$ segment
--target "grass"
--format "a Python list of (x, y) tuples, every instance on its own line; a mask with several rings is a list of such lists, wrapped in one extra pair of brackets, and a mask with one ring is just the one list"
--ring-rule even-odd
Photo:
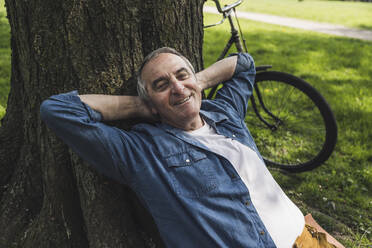
[[(306, 0), (301, 1), (295, 0), (245, 0), (238, 8), (238, 10), (242, 11), (263, 13), (281, 16), (290, 17), (322, 22), (337, 24), (356, 28), (372, 30), (372, 4), (364, 2), (336, 1)], [(221, 4), (228, 4), (234, 2), (233, 0), (221, 0)], [(213, 1), (207, 1), (207, 5), (214, 6)]]
[(8, 21), (5, 16), (6, 16), (5, 11), (4, 5), (4, 1), (0, 0), (0, 120), (5, 113), (7, 98), (10, 88), (10, 77), (11, 67), (10, 58), (11, 54), (10, 45), (10, 29)]
[[(367, 247), (372, 244), (372, 165), (372, 86), (371, 82), (372, 74), (372, 43), (351, 39), (343, 38), (249, 21), (241, 20), (241, 24), (248, 44), (248, 49), (255, 59), (257, 65), (271, 64), (275, 70), (287, 72), (303, 78), (314, 86), (326, 98), (334, 112), (337, 120), (339, 131), (339, 139), (335, 150), (330, 159), (322, 166), (312, 171), (300, 174), (287, 175), (273, 171), (274, 176), (294, 201), (306, 212), (310, 211), (326, 229), (330, 231), (348, 247)], [(207, 65), (212, 63), (218, 56), (228, 38), (229, 31), (227, 23), (216, 28), (205, 30), (204, 59)], [(205, 23), (215, 22), (220, 18), (216, 15), (205, 14)], [(310, 122), (307, 127), (312, 127)]]
[[(287, 193), (301, 208), (305, 212), (311, 212), (315, 217), (326, 229), (330, 231), (348, 247), (370, 247), (372, 243), (372, 198), (371, 194), (372, 184), (372, 85), (370, 81), (372, 77), (372, 43), (355, 40), (312, 33), (298, 30), (242, 20), (242, 26), (246, 36), (250, 52), (255, 59), (257, 65), (272, 64), (275, 70), (288, 72), (305, 79), (318, 89), (329, 102), (336, 116), (339, 128), (339, 139), (335, 151), (331, 157), (324, 165), (313, 171), (300, 174), (287, 175), (273, 171), (274, 176)], [(10, 70), (10, 58), (9, 29), (2, 0), (0, 0), (0, 120), (5, 112), (7, 97), (9, 92)], [(212, 63), (216, 58), (228, 36), (228, 30), (225, 25), (217, 28), (207, 30), (205, 34), (204, 59), (207, 65)], [(219, 19), (216, 15), (205, 14), (206, 23), (210, 23)], [(305, 0), (302, 4), (314, 2)]]

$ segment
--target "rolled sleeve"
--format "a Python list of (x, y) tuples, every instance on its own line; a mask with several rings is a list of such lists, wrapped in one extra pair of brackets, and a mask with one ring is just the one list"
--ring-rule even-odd
[(223, 87), (217, 92), (216, 98), (224, 101), (233, 107), (238, 113), (241, 118), (244, 119), (246, 114), (249, 98), (251, 97), (254, 85), (255, 77), (256, 73), (254, 61), (251, 55), (247, 53), (240, 53), (229, 55), (232, 56), (238, 55), (237, 62), (234, 73), (232, 78), (223, 83)]
[(78, 91), (73, 91), (66, 93), (52, 96), (48, 99), (43, 102), (40, 108), (41, 119), (49, 125), (53, 123), (54, 117), (58, 117), (60, 113), (62, 114), (64, 110), (69, 110), (62, 116), (67, 116), (69, 112), (83, 118), (87, 118), (91, 121), (95, 121), (98, 122), (102, 120), (102, 117), (100, 113), (92, 109), (87, 105), (81, 101), (78, 95)]

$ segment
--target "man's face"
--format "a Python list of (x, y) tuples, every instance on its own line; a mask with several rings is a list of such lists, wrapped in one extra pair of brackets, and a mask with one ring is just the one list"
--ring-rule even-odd
[(142, 79), (146, 84), (147, 91), (150, 99), (150, 107), (153, 114), (158, 114), (162, 122), (183, 129), (188, 130), (193, 123), (197, 123), (201, 121), (199, 114), (201, 103), (201, 89), (197, 84), (195, 76), (184, 60), (180, 57), (174, 54), (168, 53), (162, 53), (148, 62), (144, 67), (142, 71)]

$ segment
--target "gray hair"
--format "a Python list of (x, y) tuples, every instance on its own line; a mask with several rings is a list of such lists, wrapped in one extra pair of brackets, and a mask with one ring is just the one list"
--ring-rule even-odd
[(145, 83), (143, 79), (142, 81), (141, 74), (143, 69), (146, 64), (158, 56), (163, 53), (169, 53), (174, 54), (178, 56), (185, 61), (192, 73), (195, 74), (195, 72), (194, 68), (189, 60), (180, 53), (174, 49), (169, 47), (163, 47), (157, 49), (153, 51), (145, 57), (137, 73), (137, 92), (140, 98), (141, 97), (144, 101), (148, 102), (149, 98), (146, 86), (146, 81)]

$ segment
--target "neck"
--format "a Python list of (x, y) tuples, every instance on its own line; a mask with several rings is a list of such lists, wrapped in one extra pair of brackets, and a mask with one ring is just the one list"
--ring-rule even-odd
[(172, 123), (163, 120), (162, 122), (174, 127), (181, 129), (185, 131), (193, 131), (198, 129), (204, 126), (204, 121), (199, 114), (195, 119), (188, 121), (186, 121), (180, 124), (181, 123)]

